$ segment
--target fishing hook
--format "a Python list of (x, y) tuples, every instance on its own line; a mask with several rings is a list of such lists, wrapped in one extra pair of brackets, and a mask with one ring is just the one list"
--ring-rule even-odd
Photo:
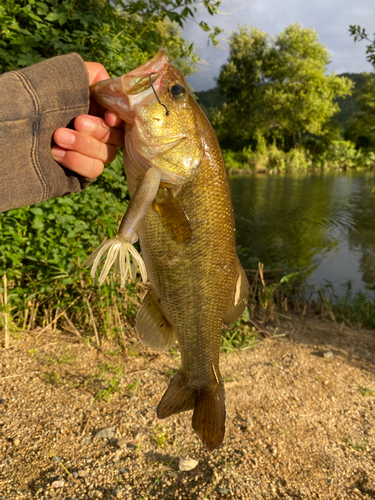
[(154, 73), (150, 74), (149, 75), (149, 79), (151, 87), (154, 93), (156, 98), (160, 105), (164, 107), (166, 110), (166, 115), (167, 117), (170, 113), (166, 105), (161, 102), (156, 92), (152, 82), (151, 75), (154, 74)]

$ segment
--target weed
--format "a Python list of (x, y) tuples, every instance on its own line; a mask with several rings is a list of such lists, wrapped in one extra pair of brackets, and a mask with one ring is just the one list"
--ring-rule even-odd
[(259, 342), (259, 338), (254, 327), (250, 327), (248, 323), (249, 319), (249, 310), (246, 308), (242, 316), (227, 329), (222, 332), (221, 338), (220, 351), (223, 352), (231, 352), (241, 350), (245, 350), (253, 348)]
[(109, 402), (112, 394), (121, 392), (120, 382), (123, 370), (121, 364), (116, 365), (112, 365), (105, 363), (98, 367), (99, 371), (94, 377), (99, 380), (104, 387), (98, 391), (94, 397), (94, 402), (100, 400), (104, 400)]
[(135, 357), (139, 357), (139, 353), (134, 349), (131, 347), (129, 347), (128, 351), (128, 355), (131, 356)]
[(374, 390), (369, 387), (367, 387), (359, 386), (359, 390), (362, 396), (366, 396), (367, 395), (374, 397), (375, 397), (375, 390)]
[(152, 439), (156, 444), (159, 448), (164, 448), (168, 446), (168, 434), (167, 432), (163, 430), (162, 426), (158, 426), (157, 428), (153, 429)]
[(55, 364), (60, 366), (63, 365), (74, 364), (76, 360), (77, 354), (77, 352), (70, 352), (72, 353), (67, 352), (66, 346), (64, 346), (63, 351), (63, 353), (61, 357), (53, 356), (41, 356), (41, 358), (46, 360), (48, 365), (53, 365)]
[(136, 387), (141, 385), (141, 383), (140, 381), (136, 381), (126, 386), (126, 389), (131, 391), (133, 395), (134, 396), (136, 392)]
[(42, 374), (42, 376), (46, 382), (50, 383), (52, 385), (58, 385), (62, 384), (62, 379), (59, 373), (54, 371), (52, 372), (47, 372)]
[(363, 443), (354, 444), (351, 438), (349, 437), (345, 437), (341, 439), (351, 450), (358, 451), (364, 451), (366, 448), (368, 443), (366, 442), (368, 441), (361, 442)]

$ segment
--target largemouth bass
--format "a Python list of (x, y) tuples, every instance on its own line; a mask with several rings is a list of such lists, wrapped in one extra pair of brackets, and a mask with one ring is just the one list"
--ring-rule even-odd
[[(138, 264), (144, 280), (149, 277), (150, 287), (137, 315), (135, 328), (140, 341), (154, 350), (165, 350), (171, 347), (177, 338), (181, 354), (181, 368), (172, 380), (157, 408), (157, 416), (162, 419), (177, 413), (193, 409), (192, 426), (205, 446), (210, 450), (217, 448), (223, 441), (225, 430), (225, 391), (219, 367), (220, 337), (223, 323), (229, 324), (240, 317), (246, 306), (248, 294), (248, 282), (236, 253), (234, 220), (229, 187), (220, 148), (212, 127), (191, 94), (183, 76), (170, 62), (162, 49), (154, 58), (126, 75), (94, 84), (91, 88), (92, 96), (107, 109), (114, 111), (125, 121), (124, 163), (131, 199), (116, 238), (104, 242), (86, 262), (87, 266), (93, 264), (92, 276), (107, 249), (108, 255), (99, 279), (102, 283), (113, 262), (124, 286), (127, 271), (134, 276)], [(131, 244), (139, 238), (143, 260)]]

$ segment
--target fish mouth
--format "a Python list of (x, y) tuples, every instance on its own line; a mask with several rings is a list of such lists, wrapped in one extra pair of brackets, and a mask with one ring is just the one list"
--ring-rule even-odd
[(154, 57), (139, 67), (126, 74), (119, 77), (98, 82), (90, 86), (90, 92), (93, 98), (107, 109), (116, 112), (121, 119), (129, 123), (133, 123), (134, 119), (135, 111), (139, 104), (146, 105), (155, 103), (155, 95), (161, 92), (163, 84), (162, 78), (163, 74), (171, 65), (164, 49), (160, 49)]

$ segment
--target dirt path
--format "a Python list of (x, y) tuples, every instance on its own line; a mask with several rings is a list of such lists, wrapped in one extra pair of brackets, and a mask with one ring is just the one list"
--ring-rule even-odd
[[(0, 499), (143, 499), (290, 499), (375, 499), (375, 331), (354, 331), (344, 327), (341, 332), (334, 324), (310, 320), (306, 324), (286, 322), (280, 331), (285, 337), (263, 343), (258, 349), (222, 356), (221, 365), (226, 384), (228, 414), (226, 444), (211, 454), (205, 451), (190, 428), (190, 415), (186, 414), (160, 422), (156, 419), (155, 408), (179, 360), (176, 354), (153, 355), (136, 344), (128, 348), (127, 356), (119, 356), (113, 343), (103, 345), (104, 354), (86, 343), (60, 334), (41, 335), (37, 340), (25, 333), (9, 351), (0, 350)], [(192, 471), (179, 471), (180, 456), (196, 459), (199, 463)], [(101, 428), (108, 437), (94, 437)], [(93, 405), (94, 395), (100, 391), (99, 397)]]

